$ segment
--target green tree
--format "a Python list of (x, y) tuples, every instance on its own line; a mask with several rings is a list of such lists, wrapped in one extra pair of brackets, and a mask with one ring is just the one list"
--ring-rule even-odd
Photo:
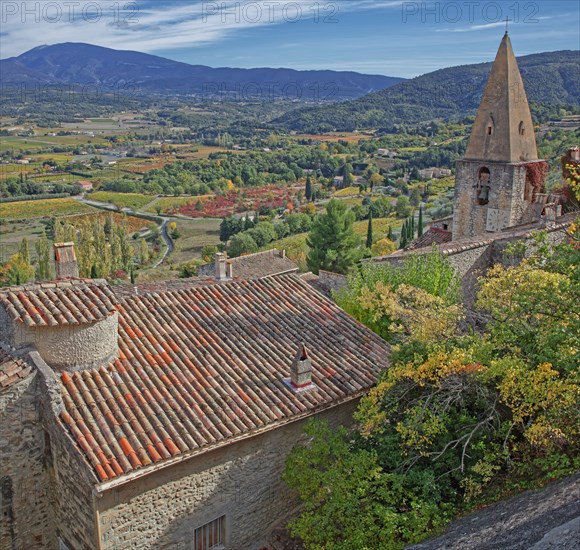
[(420, 237), (422, 236), (424, 231), (423, 222), (423, 214), (422, 207), (419, 207), (418, 227), (417, 236)]
[(21, 242), (19, 252), (19, 256), (22, 260), (24, 262), (29, 265), (31, 264), (30, 252), (29, 247), (28, 241), (26, 237), (24, 237)]
[(414, 207), (418, 207), (420, 205), (421, 199), (421, 193), (418, 187), (414, 187), (409, 198), (409, 200), (410, 204)]
[(2, 278), (9, 285), (20, 285), (28, 283), (34, 279), (34, 269), (30, 264), (26, 262), (20, 254), (14, 254), (3, 268)]
[(220, 226), (220, 241), (224, 243), (231, 239), (232, 236), (238, 233), (244, 229), (241, 225), (240, 220), (232, 217), (222, 219)]
[(258, 246), (252, 237), (248, 233), (244, 232), (245, 233), (239, 233), (235, 235), (231, 238), (228, 250), (230, 256), (235, 257), (256, 252), (258, 251)]
[(407, 236), (408, 231), (407, 228), (407, 221), (406, 219), (402, 226), (399, 244), (399, 248), (402, 249), (406, 247), (408, 243)]
[(41, 237), (36, 241), (35, 246), (37, 256), (36, 279), (40, 281), (45, 281), (51, 279), (50, 264), (50, 244), (46, 236), (46, 234), (43, 230)]
[(396, 203), (395, 207), (395, 211), (398, 218), (407, 218), (410, 214), (412, 210), (409, 200), (406, 196), (399, 196)]
[(367, 231), (366, 243), (366, 247), (370, 249), (372, 247), (373, 243), (373, 220), (372, 209), (369, 213), (369, 217)]
[(311, 201), (313, 192), (312, 184), (310, 176), (309, 175), (306, 179), (305, 190), (305, 197), (307, 201)]
[(375, 186), (379, 186), (383, 182), (383, 178), (377, 171), (370, 176), (369, 181), (372, 190)]
[(201, 252), (201, 256), (203, 261), (207, 263), (215, 261), (215, 257), (218, 252), (218, 247), (214, 245), (206, 245), (202, 248)]
[(140, 242), (139, 255), (139, 259), (141, 266), (146, 265), (149, 260), (150, 255), (149, 252), (149, 248), (146, 240), (141, 238)]
[(254, 240), (258, 247), (261, 247), (277, 239), (277, 234), (274, 225), (270, 222), (261, 222), (252, 229), (247, 232)]
[(339, 273), (347, 273), (361, 257), (360, 240), (353, 229), (354, 215), (343, 202), (333, 199), (326, 205), (326, 211), (316, 216), (306, 242), (310, 249), (307, 258), (307, 266), (316, 274), (322, 269)]

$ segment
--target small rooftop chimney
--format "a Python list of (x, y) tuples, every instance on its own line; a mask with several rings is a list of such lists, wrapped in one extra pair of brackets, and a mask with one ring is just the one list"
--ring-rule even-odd
[(215, 257), (215, 278), (219, 281), (223, 281), (228, 279), (227, 266), (227, 257), (225, 253), (217, 253)]
[(290, 379), (286, 379), (285, 381), (288, 386), (295, 391), (306, 391), (314, 387), (312, 380), (312, 362), (309, 357), (304, 343), (302, 343), (292, 363), (290, 371)]
[(79, 272), (73, 242), (68, 242), (66, 243), (55, 243), (54, 245), (56, 278), (61, 279), (75, 277), (79, 278)]

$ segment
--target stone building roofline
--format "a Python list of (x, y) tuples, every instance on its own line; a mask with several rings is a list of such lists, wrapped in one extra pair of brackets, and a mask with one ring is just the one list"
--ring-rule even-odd
[[(533, 223), (515, 227), (507, 228), (500, 232), (487, 235), (482, 235), (472, 238), (468, 238), (436, 246), (435, 249), (445, 255), (451, 255), (486, 246), (494, 242), (509, 238), (519, 237), (524, 238), (531, 238), (535, 232), (543, 230), (550, 232), (561, 231), (567, 229), (572, 222), (577, 218), (580, 212), (574, 212), (566, 215), (559, 218), (555, 226), (550, 228), (540, 227), (537, 223)], [(402, 258), (413, 253), (425, 254), (432, 250), (432, 246), (410, 250), (399, 250), (389, 255), (369, 259), (364, 261), (375, 262), (389, 261), (393, 259)]]
[[(375, 383), (381, 370), (388, 367), (389, 346), (296, 275), (288, 274), (256, 280), (230, 281), (122, 298), (119, 303), (119, 352), (117, 358), (106, 364), (79, 372), (64, 372), (58, 377), (64, 406), (60, 421), (88, 465), (100, 491), (186, 459), (298, 420), (357, 398)], [(296, 352), (296, 342), (304, 340), (312, 363), (312, 380), (315, 387), (307, 392), (293, 392), (284, 382)]]
[(107, 317), (115, 311), (117, 301), (113, 293), (105, 280), (94, 280), (74, 278), (50, 282), (36, 283), (9, 287), (0, 290), (0, 303), (14, 322), (23, 324), (28, 327), (36, 327), (78, 325), (96, 322)]
[(225, 253), (223, 256), (216, 258), (216, 262), (205, 264), (199, 267), (199, 272), (200, 276), (207, 277), (213, 275), (218, 279), (259, 279), (289, 273), (297, 272), (299, 268), (295, 263), (286, 256), (285, 250), (272, 249), (250, 254), (244, 255), (232, 258), (226, 258)]

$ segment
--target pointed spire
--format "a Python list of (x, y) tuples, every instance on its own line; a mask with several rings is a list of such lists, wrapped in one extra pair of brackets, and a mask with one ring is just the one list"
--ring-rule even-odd
[(473, 127), (465, 156), (466, 159), (477, 159), (501, 162), (526, 162), (538, 159), (533, 123), (522, 79), (507, 31), (501, 43), (489, 77)]

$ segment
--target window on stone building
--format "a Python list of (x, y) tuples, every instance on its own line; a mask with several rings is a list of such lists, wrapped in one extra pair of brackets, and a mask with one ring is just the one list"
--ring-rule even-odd
[(493, 130), (491, 125), (490, 124), (487, 128), (487, 135), (492, 135), (492, 132)]
[(194, 533), (194, 550), (217, 550), (225, 548), (226, 534), (226, 517), (224, 515), (196, 529)]
[(519, 127), (519, 132), (520, 136), (524, 136), (525, 134), (525, 127), (523, 121), (521, 121)]

